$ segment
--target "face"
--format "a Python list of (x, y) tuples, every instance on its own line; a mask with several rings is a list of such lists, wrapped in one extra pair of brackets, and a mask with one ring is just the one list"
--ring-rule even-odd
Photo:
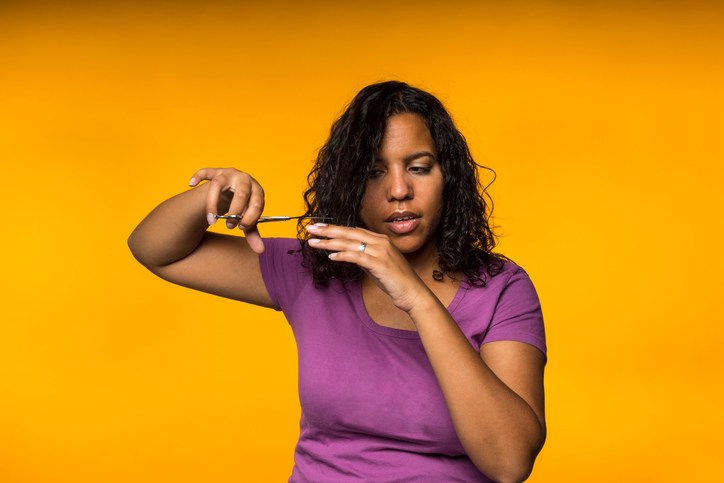
[(367, 182), (362, 204), (361, 217), (367, 229), (389, 236), (393, 244), (404, 254), (435, 253), (437, 229), (442, 213), (443, 175), (438, 161), (435, 143), (423, 119), (419, 115), (404, 113), (389, 118), (370, 177)]

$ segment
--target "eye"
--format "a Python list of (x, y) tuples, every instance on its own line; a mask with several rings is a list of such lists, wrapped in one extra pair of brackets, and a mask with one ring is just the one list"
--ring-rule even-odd
[(419, 174), (425, 174), (430, 173), (431, 169), (430, 167), (422, 166), (414, 166), (410, 168), (411, 172)]
[(384, 172), (383, 170), (375, 168), (374, 168), (370, 171), (369, 176), (370, 177), (377, 177), (383, 174)]

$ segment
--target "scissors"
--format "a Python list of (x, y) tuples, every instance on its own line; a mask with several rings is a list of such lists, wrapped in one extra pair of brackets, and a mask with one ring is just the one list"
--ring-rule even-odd
[[(256, 223), (258, 224), (260, 223), (271, 222), (286, 221), (296, 219), (326, 220), (330, 220), (334, 219), (330, 217), (316, 216), (267, 216), (265, 217), (260, 217)], [(240, 219), (242, 215), (214, 215), (216, 219)]]

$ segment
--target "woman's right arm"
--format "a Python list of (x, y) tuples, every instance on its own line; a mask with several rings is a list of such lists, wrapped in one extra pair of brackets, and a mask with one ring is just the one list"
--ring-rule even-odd
[[(264, 251), (264, 246), (255, 224), (262, 212), (264, 204), (264, 194), (260, 185), (247, 174), (234, 169), (206, 168), (195, 173), (189, 185), (196, 187), (173, 197), (159, 205), (138, 225), (129, 238), (128, 244), (135, 258), (153, 273), (166, 280), (187, 287), (228, 298), (271, 308), (275, 307), (263, 282), (258, 255)], [(215, 221), (213, 215), (226, 212), (243, 216), (239, 225), (244, 226), (246, 237), (219, 234), (207, 232), (208, 226)], [(230, 220), (230, 229), (236, 228), (237, 222)], [(210, 180), (207, 184), (197, 185), (204, 180)]]

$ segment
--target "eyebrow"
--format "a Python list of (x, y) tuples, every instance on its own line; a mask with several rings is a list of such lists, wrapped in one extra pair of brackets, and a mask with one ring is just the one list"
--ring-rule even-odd
[[(432, 153), (428, 151), (421, 151), (412, 154), (404, 158), (403, 161), (407, 163), (423, 157), (430, 157), (437, 162), (436, 156)], [(376, 157), (375, 160), (378, 161), (384, 161), (382, 158)]]
[(430, 157), (434, 159), (432, 160), (436, 160), (436, 156), (432, 153), (428, 151), (421, 151), (408, 156), (404, 159), (406, 163), (407, 162), (412, 161), (422, 157)]

